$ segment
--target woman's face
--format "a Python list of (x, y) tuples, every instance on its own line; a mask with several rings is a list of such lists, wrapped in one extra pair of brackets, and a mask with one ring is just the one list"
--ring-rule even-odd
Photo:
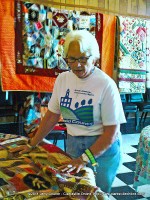
[[(94, 68), (94, 60), (93, 60), (91, 55), (87, 55), (86, 53), (81, 53), (80, 48), (80, 46), (78, 42), (76, 41), (72, 41), (69, 46), (68, 51), (67, 57), (68, 59), (68, 64), (74, 74), (79, 78), (85, 78), (89, 76), (92, 72), (92, 71)], [(75, 59), (81, 59), (79, 60), (73, 60)]]

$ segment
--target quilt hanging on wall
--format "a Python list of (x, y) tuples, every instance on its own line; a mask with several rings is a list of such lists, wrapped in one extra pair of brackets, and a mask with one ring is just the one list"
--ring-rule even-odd
[[(1, 81), (2, 86), (3, 90), (20, 91), (29, 91), (48, 92), (52, 92), (54, 84), (56, 79), (55, 75), (64, 70), (59, 70), (57, 67), (48, 69), (43, 68), (39, 68), (31, 66), (23, 66), (23, 61), (21, 52), (17, 54), (16, 50), (16, 54), (18, 58), (17, 67), (18, 72), (16, 74), (16, 61), (15, 57), (16, 43), (22, 42), (22, 46), (24, 45), (21, 38), (15, 36), (15, 32), (16, 28), (20, 29), (14, 21), (17, 22), (17, 20), (22, 21), (21, 8), (21, 1), (15, 0), (1, 0), (0, 7), (0, 17), (1, 21), (0, 30), (0, 50), (2, 66), (1, 73), (2, 74)], [(108, 15), (99, 13), (91, 14), (79, 11), (74, 12), (72, 11), (64, 11), (74, 16), (81, 16), (79, 17), (73, 17), (73, 23), (69, 17), (67, 27), (71, 27), (74, 29), (83, 27), (95, 34), (96, 38), (98, 42), (101, 55), (99, 65), (102, 70), (111, 77), (113, 77), (114, 60), (115, 38), (116, 21), (116, 17), (112, 15)], [(17, 18), (15, 17), (17, 13), (16, 6), (18, 6), (18, 14)], [(50, 8), (52, 11), (56, 11), (60, 12), (62, 11)], [(79, 25), (77, 26), (74, 25), (75, 21)], [(29, 63), (36, 61), (31, 59)], [(44, 6), (35, 5), (39, 8)], [(28, 7), (25, 12), (30, 9)], [(35, 49), (32, 47), (31, 51)], [(26, 56), (24, 56), (25, 60), (26, 62)], [(80, 23), (83, 26), (79, 26)], [(43, 7), (48, 9), (46, 6)], [(57, 25), (55, 28), (58, 29)], [(75, 20), (76, 18), (79, 20)], [(90, 17), (87, 16), (90, 15)], [(30, 44), (30, 38), (29, 41)]]
[(68, 32), (72, 30), (77, 30), (86, 29), (94, 35), (96, 34), (96, 14), (89, 14), (85, 12), (75, 11), (59, 10), (49, 7), (32, 3), (17, 1), (16, 0), (15, 7), (16, 24), (15, 31), (16, 67), (17, 74), (25, 74), (40, 75), (55, 77), (61, 72), (69, 69), (63, 57), (63, 46), (65, 41), (65, 37)]
[(118, 83), (119, 91), (122, 93), (145, 93), (146, 79), (146, 48), (147, 50), (146, 41), (146, 20), (137, 18), (119, 16), (119, 27), (119, 33), (120, 41), (119, 46), (118, 61), (118, 70), (119, 68), (118, 77)]

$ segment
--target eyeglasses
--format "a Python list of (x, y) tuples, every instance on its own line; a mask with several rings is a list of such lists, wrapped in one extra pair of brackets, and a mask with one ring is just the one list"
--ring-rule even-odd
[(85, 64), (87, 61), (91, 56), (87, 57), (85, 57), (75, 58), (73, 57), (65, 58), (65, 61), (68, 63), (75, 63), (77, 60), (80, 64), (81, 63)]

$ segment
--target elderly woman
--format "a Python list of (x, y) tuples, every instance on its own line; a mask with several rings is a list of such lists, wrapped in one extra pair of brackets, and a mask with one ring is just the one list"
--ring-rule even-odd
[[(95, 65), (100, 56), (99, 47), (95, 38), (92, 34), (85, 30), (76, 30), (68, 33), (66, 37), (64, 51), (66, 61), (70, 68), (70, 71), (64, 72), (59, 75), (56, 80), (51, 100), (48, 105), (48, 110), (44, 117), (36, 134), (30, 141), (30, 146), (34, 147), (51, 131), (58, 121), (61, 114), (67, 127), (67, 152), (73, 159), (59, 168), (64, 172), (78, 172), (86, 165), (95, 170), (96, 184), (105, 192), (111, 192), (111, 187), (121, 160), (121, 143), (120, 124), (126, 122), (119, 93), (116, 84), (111, 78), (98, 68)], [(30, 148), (26, 146), (21, 152), (27, 152)]]

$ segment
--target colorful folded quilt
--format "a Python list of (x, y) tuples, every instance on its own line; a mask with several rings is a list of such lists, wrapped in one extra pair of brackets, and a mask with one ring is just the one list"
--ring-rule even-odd
[(9, 200), (27, 199), (32, 200), (44, 200), (51, 199), (66, 200), (70, 199), (75, 200), (79, 199), (86, 200), (106, 200), (108, 199), (107, 195), (100, 190), (95, 184), (95, 180), (93, 171), (89, 167), (84, 167), (80, 172), (75, 174), (63, 173), (57, 168), (71, 159), (68, 155), (56, 146), (51, 144), (47, 144), (43, 142), (28, 154), (19, 155), (18, 153), (10, 153), (10, 149), (27, 143), (27, 139), (26, 137), (1, 133), (0, 136), (0, 199)]

